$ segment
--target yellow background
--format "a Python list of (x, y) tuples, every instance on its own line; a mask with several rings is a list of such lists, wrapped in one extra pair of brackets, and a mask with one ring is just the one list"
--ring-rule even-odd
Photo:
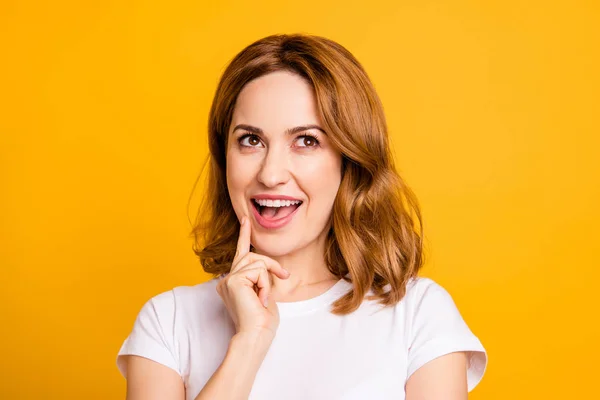
[(0, 6), (0, 345), (0, 398), (5, 399), (124, 399), (125, 382), (116, 369), (115, 357), (142, 304), (150, 297), (173, 287), (206, 281), (190, 246), (187, 201), (206, 153), (207, 114), (218, 79), (228, 61), (248, 43), (272, 33), (303, 32), (327, 36), (346, 46), (366, 67), (384, 103), (399, 169), (420, 199), (424, 213), (429, 260), (423, 272), (448, 289), (471, 328), (489, 351), (489, 369), (471, 399), (589, 399), (596, 393), (600, 331), (598, 327), (599, 163), (599, 7), (596, 1), (368, 1), (312, 1), (296, 2), (274, 1), (3, 1)]

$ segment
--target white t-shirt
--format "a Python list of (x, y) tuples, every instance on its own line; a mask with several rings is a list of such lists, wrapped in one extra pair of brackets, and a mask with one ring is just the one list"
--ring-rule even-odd
[[(405, 297), (393, 307), (384, 308), (375, 301), (365, 300), (355, 312), (342, 317), (328, 312), (331, 304), (353, 286), (344, 280), (339, 281), (325, 293), (305, 301), (278, 303), (280, 322), (276, 335), (256, 376), (249, 399), (253, 400), (308, 399), (370, 399), (377, 400), (405, 398), (405, 384), (412, 373), (429, 361), (451, 352), (468, 351), (468, 390), (472, 390), (482, 378), (487, 362), (487, 356), (481, 343), (468, 328), (447, 291), (429, 278), (416, 278), (409, 283)], [(186, 390), (186, 400), (194, 400), (223, 360), (235, 328), (216, 289), (219, 277), (198, 285), (177, 287), (152, 298), (142, 308), (129, 335), (118, 353), (117, 366), (125, 377), (125, 369), (120, 355), (138, 355), (155, 361), (175, 370), (182, 377)]]

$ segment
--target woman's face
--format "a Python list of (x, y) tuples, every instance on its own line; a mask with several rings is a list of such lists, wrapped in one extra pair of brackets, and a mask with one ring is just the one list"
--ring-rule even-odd
[(321, 122), (317, 114), (316, 101), (312, 86), (298, 75), (285, 71), (278, 71), (258, 78), (248, 83), (239, 94), (235, 107), (229, 133), (226, 163), (227, 186), (234, 210), (239, 220), (244, 216), (248, 217), (252, 227), (251, 243), (259, 253), (272, 256), (282, 256), (306, 247), (326, 235), (333, 204), (341, 181), (341, 155), (332, 145), (323, 131)]

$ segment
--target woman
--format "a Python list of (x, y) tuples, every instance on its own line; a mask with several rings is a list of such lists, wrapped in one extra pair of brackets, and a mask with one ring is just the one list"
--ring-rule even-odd
[(346, 49), (329, 39), (306, 35), (273, 35), (255, 42), (238, 54), (224, 72), (215, 95), (209, 118), (210, 170), (207, 194), (193, 233), (201, 247), (195, 247), (204, 269), (216, 278), (192, 287), (179, 287), (154, 297), (144, 305), (116, 361), (127, 382), (127, 399), (408, 399), (463, 400), (482, 377), (487, 360), (484, 348), (466, 325), (447, 291), (429, 279), (416, 277), (423, 260), (421, 218), (417, 202), (394, 168), (382, 105), (364, 69)]

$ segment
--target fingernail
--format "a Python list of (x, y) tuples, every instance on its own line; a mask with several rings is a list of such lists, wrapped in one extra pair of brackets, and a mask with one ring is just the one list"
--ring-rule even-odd
[(246, 219), (245, 215), (243, 218), (242, 216), (241, 225), (243, 226), (245, 223)]
[(268, 298), (269, 297), (265, 298), (264, 302), (264, 306), (265, 308), (268, 307)]
[(286, 269), (284, 269), (284, 270), (288, 277), (289, 276), (291, 275), (289, 271)]

